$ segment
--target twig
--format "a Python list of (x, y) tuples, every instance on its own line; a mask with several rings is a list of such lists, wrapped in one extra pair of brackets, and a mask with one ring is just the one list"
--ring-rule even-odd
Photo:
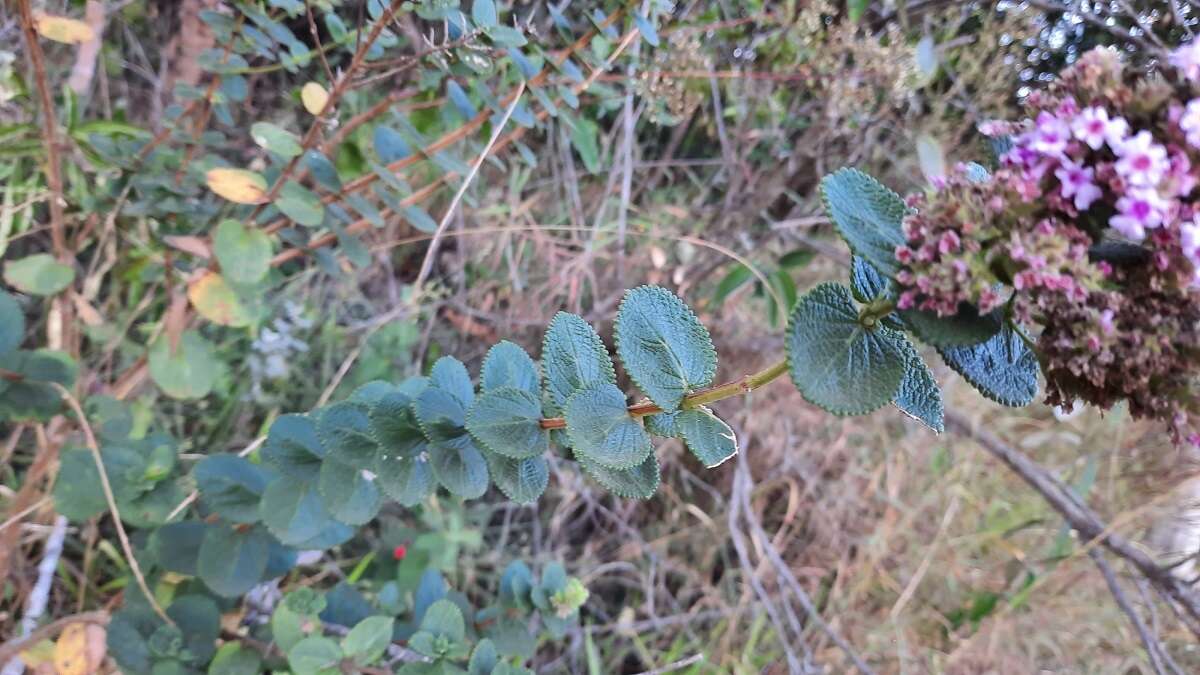
[(643, 671), (636, 675), (662, 675), (680, 670), (689, 666), (700, 663), (704, 661), (704, 657), (703, 653), (698, 653), (691, 656), (651, 670)]
[(1092, 547), (1088, 553), (1100, 571), (1119, 608), (1126, 614), (1142, 642), (1147, 654), (1152, 668), (1157, 675), (1166, 675), (1160, 654), (1161, 645), (1155, 637), (1151, 636), (1143, 621), (1127, 598), (1114, 573), (1101, 551)]
[(75, 398), (65, 387), (52, 382), (77, 417), (80, 426), (84, 434), (86, 444), (92, 455), (98, 471), (103, 492), (128, 564), (138, 586), (144, 595), (146, 600), (158, 616), (171, 626), (176, 625), (157, 602), (154, 595), (148, 586), (135, 555), (121, 519), (120, 514), (96, 439), (79, 402)]
[[(38, 574), (36, 581), (26, 600), (26, 609), (20, 623), (20, 632), (22, 637), (27, 637), (35, 630), (37, 622), (43, 615), (47, 606), (51, 587), (62, 551), (68, 522), (64, 516), (58, 515), (44, 546), (43, 557), (37, 568)], [(0, 675), (20, 675), (25, 668), (19, 657), (11, 660), (0, 669)]]
[(0, 532), (15, 524), (31, 513), (37, 510), (50, 501), (50, 497), (44, 497), (8, 518), (0, 526)]
[(491, 151), (518, 104), (525, 89), (526, 83), (522, 81), (500, 121), (493, 130), (490, 138), (465, 177), (451, 201), (431, 240), (419, 272), (412, 286), (414, 290), (413, 297), (418, 297), (421, 287), (431, 271), (432, 267), (440, 241), (448, 224), (465, 192), (477, 174), (480, 167)]

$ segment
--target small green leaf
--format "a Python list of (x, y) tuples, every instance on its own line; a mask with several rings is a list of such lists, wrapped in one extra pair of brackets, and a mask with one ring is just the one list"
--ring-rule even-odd
[(643, 286), (627, 291), (620, 305), (614, 327), (616, 348), (628, 374), (653, 402), (669, 412), (677, 409), (687, 393), (711, 384), (716, 371), (717, 356), (708, 332), (682, 300), (663, 287)]
[(578, 461), (585, 472), (612, 493), (622, 498), (641, 499), (649, 499), (655, 494), (661, 481), (659, 464), (656, 456), (652, 453), (638, 466), (627, 469), (612, 469), (593, 462), (584, 457), (577, 455)]
[(647, 431), (654, 435), (666, 438), (678, 438), (681, 434), (678, 424), (679, 415), (684, 411), (676, 411), (669, 413), (663, 413), (648, 415), (643, 417), (643, 423)]
[(540, 456), (521, 459), (514, 459), (498, 455), (489, 455), (487, 459), (491, 478), (498, 488), (512, 501), (525, 504), (536, 502), (548, 486), (549, 474), (549, 466), (545, 458)]
[(504, 47), (517, 47), (524, 46), (527, 42), (525, 36), (518, 30), (508, 26), (502, 25), (495, 25), (485, 29), (484, 32), (490, 39), (498, 45)]
[(43, 253), (31, 255), (21, 259), (8, 262), (4, 269), (4, 280), (18, 290), (32, 295), (45, 296), (55, 295), (68, 287), (75, 279), (75, 270), (71, 266), (57, 261), (52, 255)]
[(1003, 321), (997, 312), (981, 316), (974, 307), (966, 303), (961, 303), (957, 315), (943, 317), (934, 312), (914, 309), (902, 310), (898, 313), (906, 325), (919, 339), (934, 347), (959, 347), (980, 344), (998, 333)]
[(303, 149), (297, 137), (293, 134), (274, 124), (266, 122), (257, 122), (252, 125), (250, 131), (254, 142), (264, 149), (286, 158), (294, 157), (300, 154)]
[(938, 349), (944, 361), (986, 397), (1007, 406), (1017, 407), (1029, 404), (1037, 396), (1039, 366), (1036, 355), (1014, 329), (1005, 325), (998, 333), (986, 341), (977, 345)]
[(328, 452), (328, 457), (353, 467), (366, 468), (373, 464), (379, 449), (368, 412), (369, 408), (365, 405), (344, 401), (322, 409), (316, 416), (316, 432), (321, 444)]
[(268, 484), (260, 504), (260, 513), (264, 524), (282, 543), (292, 546), (299, 546), (320, 536), (325, 529), (336, 523), (317, 493), (316, 486), (281, 477)]
[(466, 427), (472, 436), (486, 449), (497, 454), (514, 459), (523, 459), (542, 455), (549, 450), (549, 431), (540, 427), (541, 403), (534, 395), (525, 390), (507, 386), (484, 392), (470, 409), (466, 417)]
[(353, 627), (347, 635), (341, 640), (341, 648), (346, 657), (353, 658), (359, 665), (368, 665), (379, 659), (386, 651), (392, 640), (394, 621), (393, 617), (373, 616), (363, 620)]
[(380, 160), (386, 164), (390, 164), (405, 158), (411, 154), (411, 149), (401, 134), (394, 129), (384, 125), (378, 125), (373, 132), (373, 145)]
[(464, 121), (469, 121), (479, 113), (459, 83), (452, 79), (446, 81), (447, 95)]
[(586, 118), (567, 118), (564, 114), (564, 118), (570, 122), (571, 129), (570, 138), (573, 145), (581, 158), (588, 173), (597, 173), (600, 169), (600, 153), (598, 141), (599, 128), (595, 122)]
[(210, 524), (199, 520), (184, 520), (163, 525), (154, 531), (150, 538), (149, 548), (158, 566), (166, 570), (190, 576), (196, 576), (200, 548)]
[(108, 507), (93, 456), (88, 449), (71, 449), (63, 452), (60, 459), (60, 465), (53, 489), (54, 505), (56, 511), (73, 522), (85, 521), (101, 513)]
[(361, 525), (371, 520), (378, 512), (382, 504), (379, 490), (374, 481), (367, 478), (360, 467), (347, 464), (331, 457), (322, 464), (317, 485), (318, 491), (326, 507), (334, 518), (349, 525)]
[(474, 0), (472, 7), (472, 20), (477, 27), (484, 29), (490, 28), (498, 25), (498, 18), (497, 9), (494, 0)]
[(720, 465), (738, 452), (738, 442), (731, 428), (708, 409), (702, 407), (678, 412), (677, 426), (688, 448), (701, 462), (706, 468), (712, 468)]
[(304, 162), (309, 171), (320, 186), (332, 192), (340, 192), (343, 186), (337, 168), (323, 153), (311, 149), (304, 154)]
[(901, 226), (908, 209), (901, 198), (864, 173), (853, 169), (842, 169), (825, 177), (821, 183), (822, 196), (826, 210), (843, 238), (855, 254), (861, 256), (887, 277), (894, 277), (900, 265), (894, 256), (896, 248), (906, 243)]
[(435, 233), (438, 229), (438, 223), (424, 210), (416, 206), (406, 206), (403, 210), (404, 217), (418, 230), (430, 234)]
[(419, 456), (408, 458), (390, 454), (385, 450), (377, 460), (375, 471), (380, 488), (390, 497), (405, 506), (410, 507), (422, 502), (432, 494), (436, 486), (432, 470), (426, 457)]
[(853, 415), (869, 413), (892, 400), (898, 390), (905, 371), (906, 340), (903, 335), (880, 322), (870, 329), (861, 325), (849, 290), (840, 284), (822, 283), (801, 298), (792, 314), (786, 343), (792, 380), (808, 401), (836, 415)]
[(207, 671), (207, 675), (257, 675), (262, 672), (262, 659), (258, 652), (250, 648), (244, 648), (236, 642), (227, 642), (219, 648)]
[(435, 602), (427, 609), (420, 623), (421, 630), (453, 642), (461, 642), (465, 637), (465, 622), (461, 611), (452, 601), (442, 599)]
[(281, 188), (274, 202), (275, 206), (285, 215), (299, 224), (310, 227), (318, 227), (324, 222), (325, 210), (320, 198), (316, 194), (294, 181), (288, 181)]
[(308, 636), (297, 643), (287, 652), (288, 664), (292, 672), (296, 675), (330, 675), (339, 672), (339, 665), (343, 657), (342, 650), (334, 640), (323, 636)]
[(196, 331), (185, 331), (176, 350), (172, 355), (167, 335), (161, 335), (151, 347), (148, 359), (150, 376), (163, 391), (172, 398), (185, 399), (202, 398), (210, 392), (216, 380), (217, 372), (217, 361), (212, 345)]
[(0, 289), (0, 355), (18, 348), (24, 339), (25, 319), (23, 312), (19, 304), (12, 295)]
[(564, 411), (568, 434), (575, 452), (594, 463), (613, 469), (627, 469), (641, 464), (653, 451), (649, 436), (641, 424), (628, 412), (625, 395), (613, 384), (599, 383), (577, 391), (568, 401)]
[(288, 414), (279, 416), (271, 426), (261, 451), (263, 458), (290, 479), (308, 482), (316, 479), (326, 452), (316, 435), (316, 426), (310, 416), (295, 414)]
[(440, 388), (430, 387), (419, 394), (412, 408), (423, 433), (430, 442), (438, 446), (453, 447), (472, 443), (465, 428), (465, 410), (463, 404), (454, 396)]
[(660, 41), (655, 27), (652, 21), (639, 13), (634, 13), (633, 16), (634, 21), (639, 31), (648, 44), (655, 47), (659, 46)]
[(430, 461), (434, 475), (440, 484), (452, 494), (462, 499), (472, 499), (480, 497), (486, 492), (489, 481), (489, 472), (485, 458), (475, 445), (468, 440), (466, 443), (461, 443), (454, 446), (436, 446), (430, 449)]
[(542, 362), (546, 378), (546, 388), (555, 406), (561, 409), (577, 390), (599, 383), (615, 383), (616, 379), (612, 361), (602, 341), (593, 328), (579, 316), (559, 311), (555, 316), (546, 331), (542, 351)]
[(732, 268), (718, 283), (711, 300), (711, 307), (719, 307), (735, 291), (753, 279), (753, 271), (747, 266), (735, 262)]
[(229, 454), (207, 456), (197, 464), (193, 473), (203, 504), (224, 518), (237, 523), (253, 523), (259, 520), (259, 502), (269, 480), (269, 474), (259, 466), (244, 458)]
[(504, 387), (513, 387), (537, 395), (540, 390), (540, 380), (537, 368), (532, 359), (525, 350), (513, 343), (506, 340), (498, 343), (489, 350), (482, 364), (480, 375), (480, 386), (483, 391)]
[(416, 457), (426, 450), (427, 440), (421, 430), (413, 411), (413, 398), (404, 393), (397, 391), (385, 394), (370, 405), (368, 416), (372, 435), (381, 452), (393, 457), (411, 459)]
[(469, 374), (464, 364), (453, 357), (445, 356), (438, 359), (434, 364), (430, 373), (430, 381), (432, 385), (445, 391), (455, 397), (465, 409), (470, 407), (474, 399), (474, 388)]
[(197, 565), (198, 576), (213, 592), (224, 597), (236, 597), (244, 594), (260, 581), (267, 566), (270, 549), (270, 539), (264, 530), (256, 527), (241, 531), (222, 523), (208, 527), (201, 545)]
[(491, 675), (494, 669), (499, 662), (499, 657), (496, 647), (490, 639), (485, 638), (479, 641), (472, 652), (468, 665), (467, 671), (468, 675)]
[(941, 391), (931, 372), (914, 347), (906, 343), (908, 347), (907, 351), (905, 373), (893, 403), (903, 412), (924, 424), (937, 433), (944, 431), (944, 415)]
[(269, 236), (260, 230), (246, 228), (237, 220), (224, 220), (218, 226), (214, 235), (214, 252), (220, 265), (224, 277), (235, 283), (252, 284), (262, 280), (269, 272), (272, 253), (272, 244)]
[(868, 262), (859, 256), (853, 256), (851, 268), (851, 288), (854, 298), (861, 303), (869, 303), (877, 299), (892, 298), (894, 293), (890, 280), (883, 276)]

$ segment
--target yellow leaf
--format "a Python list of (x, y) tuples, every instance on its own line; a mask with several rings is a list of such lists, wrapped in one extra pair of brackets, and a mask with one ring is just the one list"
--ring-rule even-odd
[(20, 656), (23, 663), (30, 668), (36, 668), (43, 664), (52, 664), (56, 647), (54, 641), (48, 640), (42, 640), (20, 652)]
[(267, 186), (265, 179), (260, 175), (254, 172), (242, 169), (222, 167), (209, 170), (206, 174), (206, 181), (209, 189), (218, 195), (230, 201), (241, 204), (259, 204), (265, 201)]
[(54, 665), (58, 675), (88, 675), (89, 669), (87, 646), (87, 625), (83, 623), (73, 623), (64, 628), (56, 643), (54, 655)]
[(236, 294), (221, 275), (215, 272), (208, 272), (190, 284), (188, 290), (188, 297), (192, 304), (201, 315), (217, 324), (236, 327), (248, 325), (253, 318)]
[(82, 21), (61, 16), (39, 13), (34, 16), (34, 20), (37, 31), (42, 37), (57, 42), (68, 44), (80, 44), (91, 41), (95, 35), (93, 29), (87, 24)]
[(329, 94), (323, 86), (315, 82), (308, 82), (301, 88), (301, 100), (306, 110), (313, 115), (318, 115), (324, 110), (329, 98)]

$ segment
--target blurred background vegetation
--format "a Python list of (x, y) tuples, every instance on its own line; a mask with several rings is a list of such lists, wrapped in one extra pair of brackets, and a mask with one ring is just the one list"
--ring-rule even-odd
[[(49, 251), (74, 272), (64, 292), (20, 294), (28, 346), (62, 350), (79, 365), (75, 390), (92, 419), (126, 423), (131, 439), (159, 433), (175, 438), (182, 471), (206, 455), (247, 450), (278, 416), (345, 397), (363, 383), (423, 373), (441, 355), (454, 354), (475, 370), (489, 345), (503, 337), (537, 355), (543, 330), (558, 309), (580, 313), (607, 338), (622, 291), (645, 282), (670, 287), (697, 309), (721, 353), (720, 382), (760, 369), (782, 350), (782, 322), (798, 292), (845, 273), (847, 253), (831, 232), (814, 189), (821, 176), (844, 165), (861, 168), (902, 194), (921, 189), (953, 163), (990, 157), (975, 128), (985, 120), (1018, 118), (1022, 98), (1090, 46), (1106, 44), (1152, 66), (1152, 46), (1185, 40), (1196, 8), (1189, 3), (783, 1), (651, 0), (634, 4), (637, 22), (617, 2), (500, 3), (502, 22), (521, 38), (455, 33), (452, 0), (403, 3), (364, 66), (352, 58), (380, 3), (354, 0), (8, 0), (0, 14), (0, 250), (7, 264)], [(497, 493), (466, 504), (442, 496), (411, 510), (392, 503), (354, 538), (287, 574), (279, 588), (351, 586), (366, 597), (431, 565), (469, 598), (492, 595), (509, 561), (561, 562), (591, 590), (579, 624), (564, 640), (543, 640), (528, 665), (538, 672), (786, 672), (785, 650), (803, 651), (829, 672), (852, 672), (848, 656), (806, 617), (781, 565), (812, 600), (821, 616), (879, 673), (1151, 673), (1140, 642), (1075, 536), (1035, 492), (961, 436), (933, 433), (887, 412), (848, 421), (822, 413), (782, 384), (717, 406), (742, 440), (739, 459), (709, 472), (673, 441), (662, 451), (663, 489), (648, 502), (615, 499), (577, 473), (552, 464), (550, 487), (535, 507), (514, 505)], [(1139, 541), (1174, 536), (1186, 511), (1186, 466), (1161, 435), (1114, 413), (1001, 408), (972, 395), (964, 382), (940, 366), (947, 406), (977, 420), (1064, 479), (1120, 531)], [(18, 416), (0, 428), (0, 636), (17, 635), (53, 521), (58, 448), (79, 446), (78, 428), (65, 417)], [(355, 215), (324, 230), (277, 221), (277, 210), (234, 207), (207, 191), (205, 170), (222, 164), (280, 175), (279, 141), (257, 139), (250, 127), (264, 122), (306, 141), (309, 130), (335, 169), (331, 182), (308, 164), (313, 193)], [(40, 623), (85, 611), (118, 609), (133, 581), (110, 522), (103, 518), (70, 524)], [(276, 262), (264, 281), (232, 301), (245, 320), (221, 322), (189, 310), (186, 289), (208, 265), (216, 222), (229, 216), (269, 229)], [(211, 385), (183, 400), (145, 358), (150, 346), (187, 330), (206, 344), (189, 368)], [(18, 6), (84, 21), (95, 35), (74, 45), (41, 40), (41, 66), (33, 64)], [(1149, 602), (1163, 641), (1186, 673), (1200, 670), (1195, 643), (1163, 606)], [(546, 86), (525, 88), (507, 126), (497, 127), (510, 93), (584, 34), (569, 67), (546, 68)], [(325, 116), (314, 117), (299, 94), (312, 81), (348, 84)], [(431, 253), (430, 240), (475, 159), (484, 158)], [(55, 112), (54, 155), (48, 155), (38, 69)], [(222, 625), (236, 634), (249, 608), (225, 607)], [(364, 179), (377, 183), (355, 202), (337, 185)], [(379, 167), (407, 155), (420, 159), (398, 172)], [(775, 601), (780, 614), (766, 612), (754, 584)], [(60, 165), (61, 187), (48, 178), (50, 161)]]

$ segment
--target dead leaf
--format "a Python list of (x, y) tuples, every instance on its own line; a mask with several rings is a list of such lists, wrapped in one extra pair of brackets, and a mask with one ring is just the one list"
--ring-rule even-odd
[(230, 201), (241, 204), (259, 204), (265, 202), (267, 187), (266, 180), (260, 175), (252, 171), (226, 167), (220, 167), (209, 170), (206, 174), (206, 181), (209, 189), (218, 195)]
[(212, 255), (212, 251), (208, 241), (201, 237), (188, 235), (169, 235), (162, 238), (167, 245), (200, 258), (209, 259)]
[(55, 649), (55, 643), (49, 639), (45, 639), (24, 650), (19, 653), (22, 662), (29, 668), (35, 669), (44, 664), (49, 664), (53, 669), (53, 664)]
[(218, 324), (235, 327), (248, 325), (252, 321), (252, 317), (234, 291), (221, 274), (211, 271), (191, 283), (188, 288), (188, 297), (200, 315)]
[(328, 92), (323, 86), (316, 82), (308, 82), (302, 87), (300, 95), (303, 104), (305, 108), (310, 114), (319, 115), (324, 109), (328, 101), (330, 96)]
[(38, 33), (46, 39), (66, 44), (80, 44), (93, 40), (95, 33), (92, 28), (85, 22), (67, 17), (40, 13), (34, 15), (34, 21)]
[(73, 623), (63, 629), (55, 645), (53, 661), (56, 672), (60, 675), (89, 675), (97, 671), (103, 660), (106, 652), (105, 642), (106, 632), (104, 628), (95, 624)]
[(104, 322), (102, 315), (79, 293), (71, 292), (71, 297), (77, 314), (82, 321), (89, 327), (101, 326)]
[(176, 286), (172, 293), (172, 298), (164, 319), (164, 328), (172, 354), (177, 349), (183, 332), (186, 327), (187, 319), (186, 313), (188, 302), (187, 296)]

